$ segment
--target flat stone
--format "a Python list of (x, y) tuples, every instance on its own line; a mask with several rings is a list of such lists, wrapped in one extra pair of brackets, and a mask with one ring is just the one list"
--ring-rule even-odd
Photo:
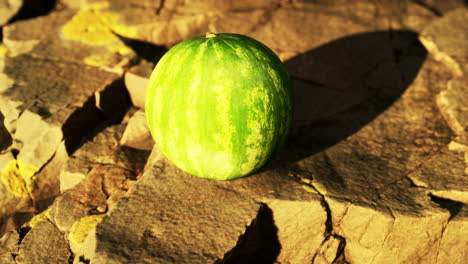
[[(467, 188), (468, 184), (467, 169), (468, 167), (465, 160), (465, 156), (468, 151), (461, 149), (453, 149), (457, 143), (451, 142), (447, 148), (443, 148), (440, 152), (435, 154), (417, 169), (407, 176), (418, 186), (427, 188), (436, 196), (461, 202), (468, 203), (468, 197)], [(451, 164), (448, 169), (447, 164)]]
[[(325, 238), (325, 231), (327, 216), (325, 211), (319, 201), (300, 201), (276, 199), (265, 202), (272, 211), (274, 223), (277, 229), (278, 241), (281, 249), (275, 261), (282, 263), (311, 263), (314, 255), (309, 252), (317, 252)], [(334, 253), (336, 257), (336, 250)]]
[(4, 0), (0, 1), (0, 26), (2, 26), (6, 24), (19, 10), (23, 4), (23, 0)]
[(54, 12), (49, 15), (27, 20), (21, 20), (3, 27), (3, 41), (9, 52), (8, 56), (15, 56), (29, 52), (39, 43), (51, 37), (58, 28), (71, 18), (74, 12), (72, 11), (67, 11), (63, 12)]
[(438, 95), (437, 100), (437, 104), (441, 112), (444, 116), (451, 128), (457, 135), (464, 136), (468, 135), (468, 110), (465, 105), (468, 105), (468, 77), (463, 78), (465, 79), (460, 78), (451, 80), (447, 85), (447, 89), (443, 91)]
[[(97, 263), (402, 263), (463, 263), (466, 258), (467, 233), (466, 197), (468, 166), (468, 138), (466, 134), (466, 76), (467, 54), (465, 36), (466, 9), (462, 0), (381, 2), (365, 1), (232, 1), (222, 5), (212, 0), (180, 1), (141, 1), (137, 0), (95, 1), (60, 0), (58, 7), (46, 15), (4, 26), (4, 43), (0, 47), (0, 140), (0, 166), (2, 178), (0, 185), (0, 232), (20, 228), (16, 233), (7, 232), (0, 242), (9, 240), (11, 249), (0, 251), (0, 262), (10, 263), (21, 247), (17, 261), (42, 263), (46, 255), (54, 253), (52, 262)], [(295, 95), (295, 114), (292, 134), (284, 151), (254, 175), (232, 181), (214, 181), (191, 176), (172, 165), (152, 142), (141, 111), (144, 107), (144, 91), (152, 68), (166, 49), (181, 41), (208, 31), (242, 33), (260, 40), (278, 54), (290, 73)], [(44, 250), (45, 240), (54, 242), (55, 249)], [(30, 222), (22, 224), (36, 214)]]
[(9, 51), (9, 56), (16, 56), (27, 53), (37, 58), (87, 65), (97, 67), (110, 72), (123, 73), (124, 68), (129, 64), (131, 59), (135, 57), (133, 50), (125, 45), (123, 41), (116, 36), (107, 25), (103, 23), (96, 13), (97, 12), (92, 6), (77, 12), (73, 10), (65, 10), (61, 12), (53, 12), (49, 15), (29, 20), (21, 21), (12, 24), (5, 27), (4, 32), (4, 42)]
[[(321, 207), (316, 194), (306, 192), (290, 177), (273, 172), (266, 172), (256, 176), (228, 182), (214, 181), (195, 177), (181, 171), (161, 157), (142, 177), (133, 187), (124, 199), (120, 200), (102, 222), (96, 226), (96, 234), (88, 236), (83, 245), (83, 257), (93, 262), (109, 261), (113, 263), (138, 262), (144, 259), (155, 262), (182, 263), (205, 263), (224, 259), (228, 263), (240, 263), (233, 260), (246, 260), (242, 250), (253, 240), (262, 240), (262, 235), (252, 235), (262, 231), (244, 229), (252, 222), (253, 227), (260, 216), (268, 223), (274, 222), (274, 228), (278, 228), (277, 235), (273, 234), (274, 241), (278, 240), (285, 247), (293, 249), (300, 247), (307, 238), (324, 231), (313, 227), (325, 222), (326, 215)], [(287, 232), (296, 225), (294, 219), (299, 215), (312, 220), (294, 234)], [(260, 213), (261, 202), (266, 204), (268, 210), (277, 210), (277, 214)], [(131, 224), (130, 218), (139, 218), (145, 225)], [(311, 256), (303, 255), (293, 256), (297, 260), (311, 260)], [(320, 245), (320, 235), (315, 242), (307, 246), (311, 249)], [(287, 213), (287, 208), (296, 208), (297, 214), (292, 215)], [(275, 259), (279, 253), (272, 249), (273, 256), (263, 256)], [(287, 259), (292, 256), (287, 254), (278, 256), (279, 259)], [(153, 210), (140, 210), (143, 204)], [(125, 255), (115, 254), (114, 252), (129, 252)], [(125, 232), (118, 231), (121, 226), (125, 226)], [(243, 234), (244, 239), (237, 240)], [(111, 241), (122, 241), (117, 244)], [(308, 207), (312, 211), (304, 211)], [(110, 235), (100, 236), (105, 233)]]
[(147, 61), (143, 61), (143, 62), (129, 69), (125, 74), (125, 84), (130, 96), (133, 105), (141, 109), (145, 109), (145, 94), (149, 79), (154, 67), (153, 63)]
[(458, 203), (455, 209), (452, 213), (452, 216), (447, 223), (442, 231), (442, 237), (440, 240), (440, 245), (437, 252), (437, 263), (444, 263), (448, 262), (459, 263), (463, 263), (468, 257), (468, 253), (466, 250), (467, 241), (466, 237), (468, 237), (468, 230), (466, 222), (468, 218), (468, 212), (466, 204)]
[(445, 64), (453, 72), (454, 76), (460, 76), (468, 71), (467, 64), (466, 66), (468, 50), (466, 37), (461, 37), (466, 35), (468, 31), (468, 27), (466, 22), (468, 19), (468, 10), (461, 8), (448, 13), (443, 17), (434, 21), (421, 32), (420, 39), (427, 49), (432, 53), (435, 58)]
[(69, 263), (68, 261), (70, 257), (70, 251), (67, 240), (65, 239), (64, 234), (60, 232), (54, 224), (47, 220), (43, 220), (36, 224), (34, 228), (26, 234), (20, 245), (19, 254), (16, 259), (17, 263), (29, 263), (33, 264), (38, 263)]
[[(51, 63), (47, 60), (36, 58), (25, 54), (14, 57), (7, 57), (3, 73), (16, 83), (1, 93), (0, 98), (1, 111), (5, 118), (5, 126), (10, 132), (13, 142), (6, 151), (16, 151), (15, 158), (11, 161), (19, 165), (20, 170), (7, 175), (17, 175), (19, 179), (27, 179), (27, 193), (23, 192), (20, 196), (29, 198), (32, 191), (35, 201), (46, 201), (59, 194), (57, 169), (61, 166), (55, 166), (55, 170), (45, 170), (44, 167), (50, 162), (52, 157), (59, 159), (65, 158), (80, 144), (82, 139), (89, 135), (96, 126), (107, 120), (114, 118), (125, 111), (125, 101), (129, 102), (126, 96), (123, 84), (119, 86), (112, 83), (120, 77), (115, 74), (73, 64)], [(10, 199), (2, 200), (3, 203), (17, 204), (15, 208), (20, 204), (15, 196), (10, 196)], [(99, 107), (102, 111), (96, 106), (95, 93), (102, 94)], [(63, 139), (65, 144), (65, 152), (59, 152), (60, 145)], [(6, 167), (2, 167), (2, 174), (7, 176)], [(14, 211), (8, 211), (7, 215), (13, 215)], [(120, 108), (124, 106), (121, 110), (115, 109), (116, 104)], [(112, 100), (108, 100), (108, 96), (112, 96)], [(107, 117), (101, 113), (108, 113)]]
[[(3, 39), (7, 52), (0, 57), (0, 101), (3, 125), (5, 129), (2, 133), (11, 139), (9, 145), (1, 151), (14, 153), (14, 158), (1, 166), (4, 182), (9, 183), (1, 186), (5, 191), (15, 189), (14, 194), (8, 194), (8, 199), (2, 200), (4, 210), (0, 218), (9, 218), (20, 225), (26, 220), (20, 220), (18, 210), (25, 211), (44, 210), (60, 192), (59, 173), (69, 154), (73, 153), (87, 138), (91, 137), (98, 127), (120, 120), (130, 105), (130, 101), (122, 79), (123, 68), (136, 55), (107, 27), (101, 24), (92, 35), (84, 33), (83, 27), (89, 26), (95, 18), (90, 12), (84, 14), (71, 10), (61, 10), (37, 18), (15, 22), (4, 27)], [(109, 55), (113, 62), (97, 65), (92, 65), (86, 62), (86, 58), (96, 53)], [(89, 40), (98, 35), (98, 44)], [(12, 170), (4, 171), (9, 163)]]
[(70, 158), (61, 171), (60, 176), (60, 185), (61, 193), (76, 186), (81, 180), (85, 179), (88, 174), (94, 167), (98, 167), (104, 165), (110, 165), (118, 167), (131, 173), (134, 177), (141, 173), (150, 151), (136, 149), (123, 146), (121, 147), (119, 143), (123, 137), (125, 125), (112, 126), (97, 134), (93, 139), (86, 143), (77, 151)]
[(140, 111), (135, 112), (133, 116), (129, 120), (124, 133), (120, 141), (120, 145), (129, 147), (137, 149), (148, 150), (153, 150), (154, 141), (148, 128), (144, 111), (138, 110)]
[[(124, 125), (115, 125), (107, 128), (96, 135), (93, 139), (86, 143), (77, 151), (70, 158), (62, 168), (60, 182), (62, 195), (54, 201), (47, 213), (48, 217), (57, 227), (60, 231), (69, 233), (71, 251), (75, 253), (79, 252), (83, 241), (92, 227), (99, 222), (101, 218), (126, 192), (132, 184), (144, 165), (148, 152), (124, 147), (120, 147), (118, 143), (124, 130)], [(95, 215), (100, 217), (95, 219)]]

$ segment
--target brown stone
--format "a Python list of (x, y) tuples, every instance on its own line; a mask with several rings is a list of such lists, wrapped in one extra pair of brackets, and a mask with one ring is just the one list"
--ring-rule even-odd
[(61, 171), (60, 176), (60, 181), (61, 191), (63, 192), (76, 186), (81, 180), (86, 178), (87, 174), (96, 166), (106, 165), (110, 165), (122, 168), (122, 170), (130, 172), (135, 178), (141, 172), (148, 156), (149, 152), (144, 150), (140, 150), (118, 145), (121, 139), (125, 128), (124, 124), (110, 127), (99, 133), (91, 140), (83, 145), (67, 162)]
[(137, 111), (130, 119), (127, 125), (124, 133), (120, 141), (120, 145), (129, 147), (137, 149), (148, 150), (153, 150), (154, 141), (149, 130), (146, 120), (145, 113), (142, 111)]
[[(199, 178), (180, 171), (162, 157), (142, 177), (132, 188), (125, 198), (118, 203), (96, 228), (96, 233), (88, 236), (83, 246), (83, 258), (96, 262), (110, 261), (121, 263), (142, 261), (176, 263), (206, 263), (224, 259), (229, 263), (239, 263), (232, 259), (245, 260), (257, 256), (273, 260), (278, 256), (278, 242), (291, 250), (301, 247), (302, 243), (314, 235), (320, 235), (316, 241), (307, 246), (312, 250), (319, 246), (321, 242), (320, 236), (325, 230), (316, 228), (325, 222), (326, 214), (317, 212), (314, 208), (322, 210), (316, 194), (305, 192), (294, 179), (278, 172), (266, 172), (256, 176), (228, 182), (215, 181)], [(262, 256), (262, 245), (255, 243), (265, 239), (261, 231), (262, 225), (256, 226), (254, 221), (265, 221), (273, 230), (277, 229), (277, 234), (263, 231), (272, 240), (265, 250), (271, 251)], [(293, 256), (286, 253), (279, 259), (295, 259), (299, 261), (311, 260), (312, 256), (305, 253)], [(311, 217), (310, 222), (300, 224), (294, 221), (299, 215), (306, 218)], [(245, 256), (244, 250), (250, 250), (252, 255)], [(288, 209), (295, 209), (295, 214), (288, 214)], [(303, 225), (303, 229), (293, 230), (298, 225)], [(125, 255), (116, 254), (112, 252), (129, 252)], [(141, 206), (152, 209), (145, 211)], [(244, 228), (252, 222), (251, 228)], [(237, 240), (242, 233), (244, 238)], [(131, 221), (136, 217), (138, 222)], [(263, 202), (264, 209), (260, 210)]]
[(147, 61), (143, 61), (143, 62), (129, 69), (125, 74), (125, 84), (130, 96), (133, 105), (142, 109), (146, 108), (145, 107), (145, 96), (146, 88), (148, 84), (148, 81), (154, 67), (154, 64)]
[[(73, 153), (82, 143), (84, 139), (91, 137), (97, 128), (105, 123), (117, 122), (131, 104), (124, 86), (122, 76), (123, 68), (135, 54), (116, 36), (105, 26), (97, 24), (98, 44), (89, 41), (97, 35), (83, 33), (85, 27), (95, 20), (92, 14), (88, 21), (86, 15), (72, 10), (64, 10), (34, 19), (19, 21), (5, 26), (3, 40), (8, 52), (0, 57), (0, 110), (2, 114), (2, 142), (10, 136), (10, 143), (1, 143), (2, 147), (8, 145), (7, 149), (2, 149), (1, 155), (5, 157), (9, 155), (8, 161), (1, 164), (2, 175), (10, 175), (4, 177), (1, 186), (5, 193), (1, 203), (1, 219), (12, 219), (18, 228), (25, 220), (16, 212), (25, 211), (44, 210), (59, 193), (59, 173), (69, 154)], [(111, 59), (98, 65), (88, 63), (91, 55), (104, 54)], [(11, 162), (16, 162), (18, 170), (14, 170)], [(11, 171), (4, 171), (9, 163)], [(18, 191), (11, 193), (12, 188)]]
[(0, 111), (0, 152), (4, 150), (9, 147), (12, 143), (12, 139), (11, 135), (4, 125), (4, 117), (2, 113)]
[(468, 76), (463, 79), (460, 78), (451, 80), (448, 84), (447, 89), (443, 91), (438, 95), (437, 100), (437, 104), (448, 123), (451, 128), (457, 135), (464, 136), (468, 135), (468, 111), (465, 106), (468, 105), (468, 96), (466, 96), (468, 93)]
[(433, 22), (422, 31), (420, 37), (421, 41), (425, 46), (433, 55), (435, 58), (443, 63), (450, 69), (456, 77), (461, 76), (468, 70), (466, 65), (467, 59), (468, 49), (466, 45), (466, 39), (459, 36), (464, 36), (468, 30), (466, 23), (468, 19), (468, 10), (462, 8), (457, 10), (450, 12), (445, 16)]
[(445, 262), (461, 263), (465, 262), (468, 257), (468, 253), (466, 250), (468, 231), (466, 227), (466, 223), (468, 216), (468, 212), (467, 208), (466, 203), (457, 203), (453, 210), (453, 215), (444, 227), (442, 231), (442, 237), (440, 240), (440, 245), (437, 252), (437, 263), (447, 263)]
[(36, 225), (32, 230), (28, 232), (22, 241), (20, 246), (19, 253), (16, 260), (17, 263), (33, 264), (38, 263), (69, 263), (70, 251), (67, 240), (65, 239), (64, 234), (60, 232), (55, 225), (46, 219), (36, 224)]
[(13, 257), (18, 255), (19, 247), (19, 242), (20, 235), (16, 230), (12, 230), (12, 231), (5, 233), (0, 239), (0, 259), (1, 263), (10, 264), (16, 264), (15, 258)]
[[(0, 262), (11, 263), (224, 263), (466, 263), (467, 227), (466, 192), (468, 188), (467, 79), (466, 7), (462, 0), (428, 1), (231, 1), (221, 4), (217, 1), (62, 0), (49, 14), (32, 19), (15, 21), (5, 26), (0, 52), (0, 232), (7, 232), (0, 240)], [(208, 31), (242, 33), (262, 41), (277, 53), (288, 69), (295, 94), (295, 113), (292, 133), (283, 152), (253, 175), (232, 181), (214, 181), (191, 176), (172, 165), (152, 141), (143, 115), (145, 89), (152, 69), (167, 48), (187, 38), (204, 34)]]

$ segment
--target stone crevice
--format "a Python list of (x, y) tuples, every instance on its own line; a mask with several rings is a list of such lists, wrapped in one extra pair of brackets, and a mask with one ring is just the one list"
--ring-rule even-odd
[(159, 6), (157, 8), (155, 12), (158, 16), (164, 8), (165, 6), (165, 0), (160, 0)]
[(413, 0), (414, 3), (428, 10), (438, 17), (442, 17), (443, 15), (443, 13), (441, 11), (434, 7), (422, 0)]
[(265, 12), (262, 16), (259, 22), (250, 28), (249, 32), (251, 34), (255, 32), (266, 25), (271, 21), (272, 21), (274, 14), (283, 6), (279, 3), (275, 4), (270, 7), (264, 9), (264, 13)]
[(393, 231), (396, 219), (392, 213), (392, 222), (391, 226), (389, 230), (382, 241), (380, 248), (380, 250), (375, 254), (370, 263), (376, 263), (374, 262), (378, 255), (382, 252), (382, 248), (383, 248), (388, 238)]
[(438, 243), (436, 255), (436, 263), (438, 262), (437, 260), (439, 257), (441, 246), (442, 240), (446, 229), (451, 219), (449, 218), (445, 224), (443, 226), (441, 230), (440, 239), (439, 237)]
[(441, 229), (440, 237), (438, 241), (438, 244), (436, 256), (436, 264), (438, 261), (439, 255), (440, 253), (442, 240), (444, 236), (447, 227), (452, 219), (457, 216), (460, 211), (466, 204), (464, 203), (436, 196), (431, 193), (428, 194), (428, 195), (434, 203), (438, 204), (440, 207), (444, 209), (449, 211), (450, 215), (450, 216), (444, 224)]
[(428, 195), (433, 202), (437, 204), (441, 208), (446, 210), (449, 211), (450, 215), (449, 221), (458, 215), (458, 214), (466, 204), (462, 202), (449, 199), (436, 196), (429, 192)]
[(87, 165), (88, 163), (91, 168), (93, 165), (110, 166), (115, 167), (123, 170), (124, 171), (129, 172), (134, 177), (138, 176), (137, 175), (137, 171), (133, 170), (123, 166), (121, 166), (118, 164), (111, 163), (97, 162), (87, 160)]
[(28, 226), (25, 226), (21, 227), (18, 231), (19, 235), (18, 246), (20, 245), (25, 237), (32, 228)]
[[(325, 195), (320, 192), (314, 185), (303, 181), (301, 177), (293, 174), (293, 176), (297, 179), (303, 184), (313, 189), (320, 197), (320, 204), (326, 214), (325, 226), (324, 235), (323, 233), (324, 239), (318, 249), (315, 253), (312, 258), (312, 262), (313, 264), (319, 252), (319, 249), (323, 247), (326, 242), (332, 237), (336, 239), (340, 240), (340, 244), (336, 253), (336, 256), (332, 263), (339, 263), (343, 264), (344, 263), (348, 263), (345, 258), (344, 254), (344, 250), (346, 246), (346, 240), (344, 236), (339, 235), (334, 232), (331, 207), (326, 200)], [(312, 173), (310, 179), (313, 180)], [(349, 209), (348, 205), (345, 212)], [(328, 155), (326, 160), (329, 160)]]
[(407, 179), (409, 182), (411, 187), (418, 188), (423, 188), (425, 189), (427, 187), (417, 185), (410, 175), (423, 167), (435, 156), (443, 152), (443, 149), (447, 147), (447, 145), (444, 145), (429, 155), (422, 161), (411, 169), (403, 173), (403, 176), (398, 178), (394, 181), (377, 188), (376, 189), (377, 193), (382, 193), (386, 188), (403, 180), (403, 179)]
[(346, 240), (344, 237), (334, 234), (333, 236), (334, 238), (339, 240), (340, 242), (337, 251), (336, 256), (332, 263), (333, 264), (349, 264), (349, 263), (346, 259), (345, 254)]

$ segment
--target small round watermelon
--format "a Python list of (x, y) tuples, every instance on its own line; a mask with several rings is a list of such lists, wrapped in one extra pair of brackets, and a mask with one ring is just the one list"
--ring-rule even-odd
[(231, 180), (251, 174), (263, 166), (283, 144), (286, 138), (291, 124), (293, 103), (289, 78), (285, 67), (276, 55), (264, 44), (244, 35), (224, 33), (220, 34), (208, 33), (206, 35), (192, 38), (175, 45), (160, 60), (151, 75), (147, 89), (145, 107), (147, 122), (155, 142), (166, 157), (179, 168), (194, 175), (205, 178), (221, 180)]

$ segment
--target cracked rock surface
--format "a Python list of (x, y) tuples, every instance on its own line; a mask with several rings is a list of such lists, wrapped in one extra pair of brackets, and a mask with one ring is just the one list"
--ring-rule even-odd
[[(0, 1), (0, 216), (0, 263), (211, 263), (215, 264), (262, 263), (302, 264), (307, 263), (468, 263), (468, 10), (465, 1), (300, 1), (272, 0), (252, 1), (172, 0), (146, 1), (128, 0), (45, 1), (41, 7), (32, 1)], [(198, 178), (179, 170), (164, 157), (152, 140), (145, 122), (144, 103), (145, 87), (153, 67), (168, 49), (179, 42), (208, 31), (240, 33), (254, 37), (269, 46), (284, 62), (290, 75), (295, 95), (295, 115), (291, 135), (282, 153), (254, 175), (228, 182)]]

